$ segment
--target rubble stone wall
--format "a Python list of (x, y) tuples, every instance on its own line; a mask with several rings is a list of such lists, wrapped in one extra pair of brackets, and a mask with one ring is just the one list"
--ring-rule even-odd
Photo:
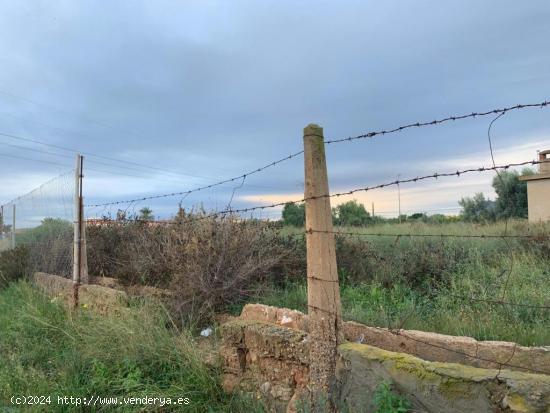
[(34, 274), (34, 284), (47, 294), (53, 298), (57, 298), (69, 305), (74, 305), (76, 293), (78, 296), (78, 304), (83, 307), (92, 309), (102, 314), (110, 312), (115, 312), (126, 306), (128, 299), (127, 294), (123, 291), (101, 285), (89, 284), (79, 286), (75, 293), (75, 286), (72, 280), (55, 275), (38, 272)]
[[(371, 345), (385, 350), (410, 354), (428, 361), (434, 361), (458, 363), (474, 367), (489, 368), (499, 368), (499, 363), (506, 363), (514, 366), (514, 370), (527, 372), (531, 370), (550, 371), (550, 347), (531, 347), (521, 346), (511, 342), (493, 341), (479, 341), (469, 337), (455, 336), (412, 330), (401, 330), (392, 332), (387, 329), (367, 326), (356, 322), (343, 322), (344, 337), (348, 341)], [(307, 331), (307, 315), (298, 311), (257, 304), (249, 304), (244, 307), (240, 317), (243, 320), (267, 322), (304, 331)]]
[[(416, 347), (391, 333), (353, 323), (345, 323), (346, 338), (351, 341), (339, 346), (338, 378), (335, 402), (344, 412), (375, 412), (374, 394), (382, 381), (391, 381), (395, 391), (411, 402), (414, 411), (437, 412), (495, 412), (550, 413), (550, 376), (496, 368), (475, 366), (472, 358), (457, 359), (432, 350), (432, 355), (422, 346)], [(263, 400), (271, 412), (298, 412), (300, 401), (307, 393), (307, 382), (309, 361), (308, 352), (307, 317), (300, 312), (261, 305), (249, 305), (244, 308), (240, 318), (228, 322), (221, 326), (223, 344), (221, 350), (224, 366), (224, 386), (227, 391), (246, 391)], [(491, 342), (479, 342), (466, 337), (454, 337), (428, 333), (407, 331), (413, 337), (448, 346), (456, 339), (455, 347), (492, 357), (503, 357), (502, 362), (510, 360), (509, 343)], [(546, 363), (547, 354), (539, 348), (533, 349), (516, 347), (525, 358), (518, 358), (516, 362), (535, 363), (527, 357), (530, 351)], [(451, 362), (431, 361), (426, 358), (446, 359)], [(425, 360), (407, 352), (427, 355)], [(385, 345), (390, 351), (371, 344)], [(536, 368), (542, 370), (540, 363)]]

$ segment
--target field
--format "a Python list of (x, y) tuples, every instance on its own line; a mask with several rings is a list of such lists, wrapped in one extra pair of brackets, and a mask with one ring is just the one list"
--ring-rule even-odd
[[(180, 411), (262, 411), (257, 401), (241, 396), (230, 397), (221, 390), (219, 366), (205, 364), (197, 332), (212, 323), (216, 313), (238, 313), (246, 302), (257, 302), (306, 311), (305, 248), (302, 230), (289, 227), (280, 230), (264, 223), (202, 221), (176, 227), (147, 227), (138, 223), (121, 226), (90, 228), (88, 241), (91, 274), (115, 276), (125, 283), (140, 283), (172, 290), (177, 300), (165, 306), (139, 300), (122, 316), (98, 316), (85, 310), (73, 315), (67, 314), (60, 304), (41, 295), (22, 278), (48, 257), (33, 258), (33, 246), (0, 254), (0, 332), (0, 399), (5, 403), (10, 394), (81, 395), (100, 394), (133, 397), (161, 395), (165, 397), (189, 396), (193, 403)], [(365, 228), (336, 228), (343, 232), (385, 234), (381, 236), (337, 236), (337, 250), (344, 318), (382, 327), (414, 329), (474, 337), (478, 339), (514, 341), (524, 345), (550, 345), (550, 312), (546, 307), (550, 302), (550, 242), (535, 235), (549, 232), (550, 226), (530, 226), (524, 221), (481, 225), (461, 223), (436, 224), (414, 223), (376, 225)], [(503, 235), (532, 234), (533, 238), (406, 237), (402, 234)], [(129, 407), (118, 411), (140, 411)], [(44, 243), (37, 251), (44, 252)]]
[[(469, 336), (482, 340), (499, 340), (512, 341), (526, 345), (550, 345), (550, 290), (547, 285), (550, 274), (550, 246), (548, 241), (537, 241), (509, 238), (420, 238), (371, 236), (373, 237), (345, 237), (338, 239), (342, 302), (344, 318), (382, 327), (414, 329), (457, 335)], [(361, 229), (353, 228), (337, 228), (343, 232), (393, 234), (411, 234), (492, 235), (537, 234), (548, 233), (548, 225), (528, 225), (523, 220), (489, 225), (458, 223), (434, 225), (420, 223), (388, 224)], [(283, 288), (274, 288), (268, 293), (255, 298), (262, 303), (293, 308), (305, 311), (307, 307), (305, 282), (297, 281)]]
[[(416, 329), (456, 335), (465, 335), (484, 340), (506, 340), (528, 345), (550, 345), (550, 312), (546, 307), (550, 301), (550, 291), (547, 287), (550, 268), (550, 241), (537, 235), (550, 233), (550, 225), (529, 225), (524, 219), (485, 225), (460, 222), (437, 224), (418, 222), (374, 225), (363, 228), (337, 226), (336, 231), (358, 235), (336, 235), (336, 244), (344, 318), (382, 327)], [(226, 312), (236, 313), (249, 301), (306, 310), (306, 256), (303, 230), (292, 227), (277, 228), (263, 222), (207, 219), (197, 220), (191, 219), (176, 225), (150, 227), (137, 222), (124, 225), (91, 227), (88, 231), (88, 260), (91, 274), (114, 277), (126, 284), (143, 284), (171, 290), (176, 298), (170, 309), (172, 315), (182, 327), (199, 328), (209, 323), (215, 314)], [(29, 244), (30, 266), (54, 273), (62, 273), (67, 269), (66, 255), (71, 242), (65, 226), (56, 221), (50, 221), (25, 235), (34, 241)], [(530, 238), (502, 238), (503, 233), (509, 236), (530, 234)], [(366, 233), (379, 235), (361, 236)]]

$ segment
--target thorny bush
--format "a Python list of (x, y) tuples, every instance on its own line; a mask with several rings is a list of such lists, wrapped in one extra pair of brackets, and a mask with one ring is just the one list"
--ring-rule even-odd
[(92, 226), (88, 228), (88, 261), (90, 274), (112, 276), (127, 284), (142, 284), (169, 289), (173, 296), (173, 308), (177, 315), (188, 321), (197, 321), (205, 318), (229, 305), (244, 299), (250, 295), (256, 294), (285, 255), (274, 233), (267, 224), (259, 221), (244, 221), (232, 216), (221, 219), (195, 215), (190, 216), (180, 215), (175, 223), (164, 225), (140, 221)]

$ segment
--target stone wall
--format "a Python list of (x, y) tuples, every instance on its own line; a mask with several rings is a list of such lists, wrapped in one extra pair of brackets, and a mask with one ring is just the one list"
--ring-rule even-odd
[(226, 323), (221, 327), (223, 342), (220, 353), (224, 361), (224, 368), (223, 387), (228, 393), (237, 390), (253, 393), (255, 397), (261, 397), (270, 411), (281, 412), (287, 411), (287, 407), (298, 398), (307, 382), (309, 361), (308, 356), (307, 334), (301, 331), (265, 323), (237, 320)]
[[(449, 352), (409, 340), (385, 330), (374, 329), (357, 323), (345, 323), (345, 336), (350, 342), (339, 347), (337, 404), (351, 412), (374, 412), (373, 394), (383, 380), (391, 380), (396, 391), (412, 402), (414, 411), (438, 412), (550, 412), (550, 376), (495, 368), (498, 364), (476, 360), (466, 355), (455, 357)], [(308, 353), (307, 316), (300, 312), (261, 305), (249, 305), (244, 308), (240, 318), (225, 323), (221, 328), (223, 342), (221, 353), (225, 365), (224, 386), (227, 391), (239, 390), (249, 392), (262, 399), (272, 412), (296, 412), (296, 403), (306, 394), (309, 360)], [(481, 342), (465, 337), (455, 337), (407, 330), (406, 335), (429, 343), (464, 350), (465, 354), (485, 355), (487, 359), (508, 362), (513, 358), (510, 349), (514, 347), (513, 343)], [(548, 369), (548, 349), (515, 346), (519, 356), (514, 361), (527, 368), (532, 365), (539, 370)], [(436, 362), (416, 357), (405, 352), (422, 354), (426, 358), (448, 360), (453, 362)], [(480, 368), (477, 364), (487, 363), (489, 368)], [(387, 346), (392, 352), (377, 347)]]
[(90, 284), (84, 285), (80, 285), (77, 291), (72, 280), (59, 276), (38, 272), (34, 274), (34, 281), (35, 285), (51, 297), (60, 299), (70, 306), (74, 306), (76, 295), (78, 298), (78, 305), (82, 307), (89, 308), (103, 314), (116, 312), (127, 306), (128, 298), (127, 294), (123, 291), (102, 285)]
[[(371, 327), (355, 322), (343, 322), (344, 337), (348, 341), (371, 345), (388, 351), (401, 352), (416, 356), (425, 360), (458, 363), (475, 367), (488, 368), (498, 368), (500, 362), (515, 366), (513, 370), (524, 371), (534, 370), (550, 371), (550, 347), (524, 347), (511, 342), (493, 341), (478, 341), (469, 337), (453, 336), (413, 330), (400, 330), (391, 332), (387, 329)], [(307, 315), (297, 311), (267, 306), (259, 304), (249, 304), (244, 307), (240, 317), (243, 320), (266, 322), (297, 329), (307, 331)]]
[(550, 376), (517, 372), (506, 370), (476, 368), (453, 363), (428, 362), (407, 354), (386, 351), (372, 346), (355, 343), (347, 343), (339, 347), (340, 360), (337, 371), (340, 385), (339, 402), (352, 412), (375, 412), (373, 397), (379, 383), (385, 380), (391, 380), (396, 391), (412, 403), (411, 410), (437, 413), (490, 412), (545, 413), (550, 412)]
[(79, 306), (89, 308), (103, 314), (115, 312), (120, 312), (122, 308), (127, 306), (129, 298), (134, 297), (145, 297), (152, 298), (167, 303), (174, 297), (170, 291), (149, 286), (133, 285), (127, 286), (120, 283), (117, 279), (106, 277), (89, 277), (89, 284), (79, 284), (77, 292), (75, 285), (71, 279), (55, 275), (40, 272), (34, 273), (34, 284), (50, 296), (59, 299), (73, 307), (76, 298)]

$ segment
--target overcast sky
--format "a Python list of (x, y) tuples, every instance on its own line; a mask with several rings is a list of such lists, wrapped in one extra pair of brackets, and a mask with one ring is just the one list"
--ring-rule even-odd
[[(0, 133), (85, 152), (85, 197), (88, 204), (188, 189), (235, 176), (302, 149), (302, 128), (312, 122), (322, 125), (327, 139), (349, 136), (408, 123), (550, 99), (550, 4), (549, 0), (513, 1), (280, 1), (166, 1), (0, 0)], [(491, 116), (330, 146), (327, 151), (331, 191), (340, 191), (423, 174), (491, 164), (486, 133)], [(6, 202), (73, 167), (73, 152), (0, 135), (1, 203)], [(517, 111), (506, 114), (492, 128), (497, 164), (534, 159), (538, 149), (550, 149), (550, 108)], [(482, 191), (492, 196), (491, 173), (401, 186), (403, 211), (456, 212), (458, 199)], [(248, 178), (235, 194), (233, 208), (303, 197), (303, 157), (299, 157)], [(159, 216), (168, 216), (181, 201), (187, 208), (202, 202), (207, 209), (225, 209), (235, 185), (227, 185), (184, 198), (176, 197), (130, 205), (131, 210), (147, 205)], [(353, 196), (388, 217), (397, 213), (397, 191), (393, 188)], [(88, 209), (88, 217), (117, 212), (116, 207)], [(147, 165), (152, 169), (97, 157), (91, 154)], [(277, 209), (262, 216), (278, 216)]]

